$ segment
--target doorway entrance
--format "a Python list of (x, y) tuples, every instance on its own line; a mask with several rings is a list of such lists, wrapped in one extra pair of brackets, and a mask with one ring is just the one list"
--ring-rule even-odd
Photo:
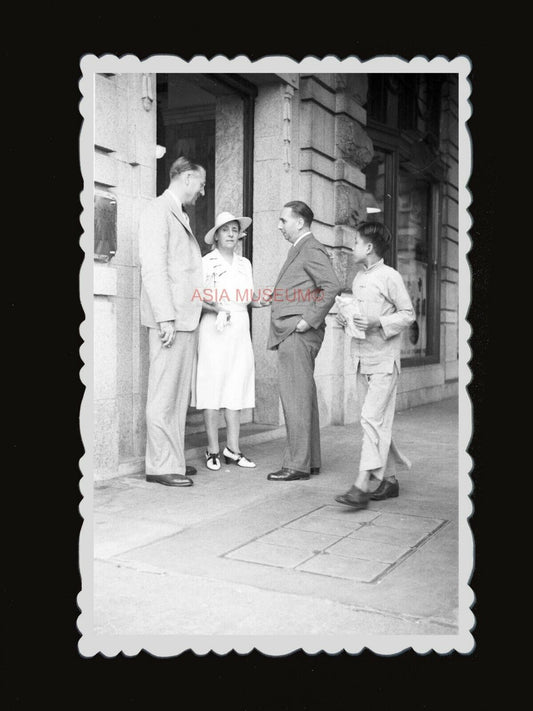
[[(161, 194), (168, 187), (170, 166), (181, 154), (206, 168), (205, 196), (197, 201), (196, 205), (186, 207), (193, 232), (204, 256), (212, 248), (204, 243), (204, 236), (213, 225), (218, 212), (228, 211), (236, 215), (253, 215), (252, 191), (253, 187), (253, 116), (256, 87), (237, 75), (157, 74), (157, 144), (165, 148), (165, 154), (157, 162), (157, 195)], [(187, 435), (202, 432), (204, 428), (202, 412), (189, 407), (186, 430)], [(241, 254), (252, 261), (253, 225), (247, 231), (247, 236), (241, 243)], [(249, 410), (242, 413), (242, 423), (251, 422), (253, 412)]]
[[(168, 187), (170, 166), (181, 154), (206, 167), (206, 183), (205, 196), (194, 205), (186, 208), (203, 256), (210, 248), (203, 239), (208, 230), (213, 226), (216, 214), (224, 210), (239, 215), (252, 215), (253, 161), (253, 112), (256, 87), (237, 75), (157, 74), (157, 144), (167, 150), (157, 164), (157, 194), (159, 195)], [(244, 256), (252, 260), (252, 226), (242, 247)]]

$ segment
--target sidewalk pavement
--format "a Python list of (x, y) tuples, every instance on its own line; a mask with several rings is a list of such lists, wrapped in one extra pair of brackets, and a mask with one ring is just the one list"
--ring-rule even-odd
[(322, 473), (300, 482), (267, 482), (266, 474), (279, 468), (284, 439), (240, 443), (246, 455), (258, 463), (253, 471), (223, 464), (218, 473), (207, 470), (200, 454), (188, 461), (199, 469), (191, 488), (172, 488), (146, 482), (143, 475), (121, 477), (94, 487), (94, 633), (98, 635), (200, 635), (381, 634), (454, 635), (458, 633), (458, 495), (458, 403), (454, 398), (397, 413), (393, 436), (414, 467), (400, 478), (400, 497), (372, 503), (366, 511), (354, 511), (335, 502), (334, 496), (347, 490), (353, 482), (358, 463), (361, 437), (359, 424), (322, 428)]

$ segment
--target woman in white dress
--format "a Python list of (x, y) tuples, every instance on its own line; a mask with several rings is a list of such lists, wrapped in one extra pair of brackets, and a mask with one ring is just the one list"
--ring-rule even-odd
[(227, 434), (227, 442), (223, 452), (226, 463), (233, 463), (243, 467), (252, 468), (257, 465), (242, 454), (239, 444), (240, 410), (255, 407), (255, 374), (254, 359), (249, 326), (248, 303), (255, 307), (269, 306), (268, 302), (255, 298), (251, 264), (249, 260), (237, 254), (235, 250), (246, 229), (253, 221), (247, 217), (235, 217), (228, 211), (218, 215), (214, 227), (205, 235), (204, 242), (214, 245), (214, 249), (203, 257), (204, 286), (203, 301), (204, 310), (199, 328), (198, 359), (196, 386), (196, 408), (204, 410), (204, 418), (208, 441), (208, 448), (206, 452), (206, 466), (212, 470), (220, 470), (220, 454), (218, 432), (219, 409), (224, 409)]

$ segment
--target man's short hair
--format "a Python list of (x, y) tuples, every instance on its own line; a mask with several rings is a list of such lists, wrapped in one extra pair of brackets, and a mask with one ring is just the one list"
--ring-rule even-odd
[(187, 158), (183, 156), (180, 156), (173, 162), (170, 168), (169, 175), (171, 181), (177, 176), (185, 172), (190, 171), (195, 171), (205, 170), (202, 166)]
[(314, 214), (309, 206), (305, 203), (301, 201), (296, 200), (294, 201), (290, 201), (283, 206), (286, 207), (291, 208), (292, 212), (297, 215), (303, 218), (304, 221), (307, 226), (310, 226), (314, 218)]
[(391, 245), (391, 235), (390, 231), (386, 225), (380, 222), (365, 221), (358, 224), (356, 229), (362, 239), (373, 244), (374, 250), (380, 258), (387, 252)]

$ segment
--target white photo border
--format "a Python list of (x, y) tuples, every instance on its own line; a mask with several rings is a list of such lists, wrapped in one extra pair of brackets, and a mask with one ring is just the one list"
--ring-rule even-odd
[[(82, 586), (77, 599), (80, 611), (77, 623), (81, 635), (78, 645), (79, 654), (87, 658), (100, 653), (108, 657), (120, 654), (133, 657), (144, 650), (158, 657), (175, 656), (189, 650), (200, 656), (213, 652), (222, 656), (232, 651), (244, 656), (255, 649), (266, 655), (277, 656), (287, 655), (300, 649), (310, 656), (322, 652), (336, 654), (344, 650), (353, 655), (367, 649), (379, 655), (394, 655), (410, 649), (419, 654), (457, 652), (468, 655), (475, 649), (475, 642), (472, 631), (476, 622), (472, 610), (475, 599), (470, 583), (474, 565), (474, 542), (469, 520), (473, 512), (471, 471), (473, 462), (467, 451), (473, 432), (472, 405), (467, 389), (472, 376), (469, 366), (471, 351), (468, 341), (472, 332), (467, 316), (471, 298), (471, 269), (467, 256), (471, 246), (470, 232), (472, 220), (468, 209), (472, 200), (468, 185), (472, 169), (472, 142), (467, 123), (472, 113), (470, 75), (472, 67), (469, 57), (459, 56), (451, 59), (441, 56), (430, 59), (419, 55), (408, 61), (396, 55), (378, 56), (363, 62), (354, 55), (343, 59), (330, 55), (320, 58), (310, 56), (298, 61), (285, 56), (269, 56), (253, 61), (242, 55), (231, 59), (219, 54), (211, 59), (199, 55), (188, 61), (173, 55), (155, 55), (143, 60), (133, 55), (86, 55), (81, 58), (80, 110), (83, 120), (80, 137), (80, 161), (83, 180), (81, 225), (83, 229), (80, 244), (86, 254), (80, 271), (80, 299), (86, 316), (79, 329), (84, 342), (79, 353), (84, 363), (79, 375), (85, 387), (80, 412), (80, 428), (85, 452), (79, 463), (82, 474), (80, 512), (83, 518), (79, 543), (79, 562)], [(98, 635), (94, 634), (93, 579), (93, 310), (94, 139), (94, 78), (97, 73), (266, 73), (458, 73), (459, 173), (459, 433), (459, 473), (458, 486), (459, 508), (459, 582), (458, 633), (453, 635), (322, 635), (251, 636), (163, 635)]]

